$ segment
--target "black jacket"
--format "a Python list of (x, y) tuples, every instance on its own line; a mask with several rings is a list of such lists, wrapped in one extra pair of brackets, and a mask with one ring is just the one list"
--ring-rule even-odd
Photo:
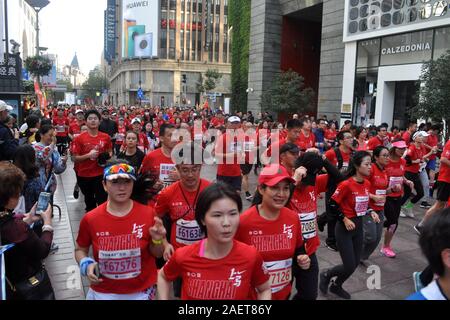
[(14, 137), (11, 131), (7, 126), (0, 122), (0, 161), (8, 160), (12, 160), (18, 147), (18, 142)]

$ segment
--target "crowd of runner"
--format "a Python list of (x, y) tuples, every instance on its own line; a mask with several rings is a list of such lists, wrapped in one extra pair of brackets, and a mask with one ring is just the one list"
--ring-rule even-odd
[[(7, 299), (55, 299), (51, 283), (42, 261), (58, 245), (53, 242), (53, 196), (57, 188), (57, 175), (73, 168), (77, 182), (72, 195), (77, 199), (83, 194), (86, 213), (80, 223), (75, 252), (81, 275), (87, 277), (91, 284), (86, 298), (92, 300), (210, 299), (316, 300), (319, 290), (325, 295), (330, 292), (344, 299), (352, 299), (344, 286), (359, 264), (365, 264), (381, 243), (380, 251), (387, 261), (398, 255), (392, 241), (403, 217), (414, 217), (414, 206), (427, 209), (425, 216), (411, 231), (419, 234), (421, 248), (429, 264), (424, 270), (413, 275), (416, 292), (410, 299), (448, 299), (450, 295), (450, 209), (444, 209), (450, 204), (450, 140), (445, 141), (440, 124), (410, 122), (407, 128), (390, 127), (386, 124), (357, 126), (348, 119), (342, 126), (334, 119), (293, 116), (285, 122), (277, 122), (267, 113), (224, 114), (221, 110), (126, 106), (116, 107), (56, 106), (43, 114), (40, 110), (30, 110), (20, 128), (9, 114), (11, 107), (0, 101), (0, 225), (2, 252), (5, 258)], [(320, 268), (317, 255), (320, 232), (326, 232), (325, 245), (340, 255), (342, 263), (327, 269)], [(217, 166), (216, 180), (211, 182), (201, 178), (202, 167)], [(49, 205), (39, 212), (42, 193), (49, 195)], [(250, 188), (249, 177), (252, 172), (258, 177), (256, 190)], [(317, 212), (320, 201), (325, 201), (326, 212)], [(250, 208), (243, 212), (243, 201), (248, 201)]]

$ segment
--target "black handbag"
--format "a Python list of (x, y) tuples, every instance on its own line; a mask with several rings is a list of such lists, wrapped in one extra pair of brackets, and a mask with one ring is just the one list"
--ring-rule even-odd
[(50, 279), (47, 272), (44, 267), (33, 276), (28, 279), (15, 284), (16, 285), (11, 284), (7, 278), (7, 281), (10, 287), (14, 300), (55, 300), (55, 296), (53, 288), (51, 284)]

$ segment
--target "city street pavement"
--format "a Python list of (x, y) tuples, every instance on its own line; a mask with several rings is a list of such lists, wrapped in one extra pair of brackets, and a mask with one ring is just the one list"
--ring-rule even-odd
[[(412, 272), (422, 270), (426, 265), (425, 259), (420, 250), (418, 243), (418, 236), (412, 228), (424, 214), (425, 210), (418, 207), (414, 209), (416, 219), (400, 218), (400, 223), (392, 246), (398, 255), (394, 260), (381, 256), (378, 248), (369, 259), (366, 267), (359, 266), (355, 272), (345, 284), (344, 288), (352, 294), (352, 299), (359, 300), (380, 300), (403, 299), (414, 291)], [(49, 256), (45, 262), (58, 300), (75, 300), (84, 299), (89, 287), (87, 278), (80, 279), (79, 269), (74, 258), (74, 241), (77, 237), (80, 221), (84, 214), (84, 202), (81, 192), (78, 200), (73, 198), (73, 190), (75, 183), (75, 175), (70, 163), (66, 172), (58, 177), (58, 187), (55, 196), (55, 203), (61, 207), (62, 211), (61, 221), (58, 217), (58, 213), (56, 210), (54, 221), (55, 233), (54, 242), (59, 245), (59, 250), (54, 254)], [(322, 244), (317, 253), (321, 270), (334, 266), (341, 263), (339, 254), (328, 249), (323, 245), (326, 232), (320, 235)], [(216, 166), (204, 166), (202, 173), (202, 177), (211, 181), (215, 180)], [(255, 189), (257, 178), (252, 171), (250, 175), (250, 185), (251, 191)], [(319, 300), (340, 299), (330, 292), (326, 297), (319, 293)], [(250, 207), (250, 202), (243, 197), (244, 209)], [(324, 211), (324, 203), (321, 199), (319, 206), (319, 214)]]

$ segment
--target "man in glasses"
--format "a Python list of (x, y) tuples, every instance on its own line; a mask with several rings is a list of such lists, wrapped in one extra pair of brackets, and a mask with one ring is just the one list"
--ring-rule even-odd
[[(188, 245), (195, 244), (206, 236), (203, 233), (195, 218), (195, 209), (199, 195), (211, 182), (200, 178), (202, 166), (202, 161), (195, 162), (195, 155), (202, 152), (200, 144), (189, 143), (184, 145), (180, 152), (180, 157), (177, 161), (176, 167), (180, 177), (180, 180), (167, 187), (159, 194), (155, 209), (158, 216), (162, 218), (168, 216), (171, 222), (170, 243), (164, 253), (164, 259), (167, 261), (176, 249)], [(181, 293), (181, 281), (175, 281), (174, 286), (175, 296), (179, 297)]]

